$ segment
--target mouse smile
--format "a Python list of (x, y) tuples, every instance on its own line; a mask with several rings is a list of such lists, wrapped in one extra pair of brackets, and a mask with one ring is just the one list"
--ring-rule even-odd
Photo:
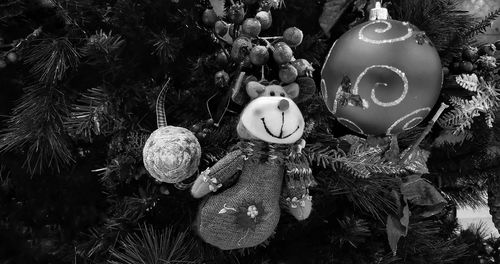
[(277, 136), (272, 133), (267, 126), (264, 118), (261, 118), (261, 120), (267, 133), (271, 136), (275, 138), (281, 139), (285, 139), (291, 136), (292, 135), (300, 129), (300, 128), (299, 124), (296, 129), (291, 133), (288, 135), (283, 135), (284, 118), (284, 114), (282, 111), (282, 122), (280, 130), (280, 134)]

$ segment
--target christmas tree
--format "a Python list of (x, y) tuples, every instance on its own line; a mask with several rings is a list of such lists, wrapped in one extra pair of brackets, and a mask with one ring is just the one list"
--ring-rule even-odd
[[(500, 14), (500, 9), (491, 9), (486, 17), (478, 18), (451, 0), (395, 0), (379, 2), (364, 0), (331, 0), (311, 1), (289, 0), (127, 0), (105, 1), (77, 0), (4, 0), (0, 4), (0, 263), (496, 263), (500, 262), (500, 240), (490, 238), (481, 225), (465, 229), (457, 224), (456, 208), (488, 205), (496, 227), (500, 228), (500, 121), (500, 90), (497, 59), (500, 42), (484, 43), (476, 41)], [(416, 95), (418, 107), (402, 101), (403, 110), (374, 113), (374, 105), (389, 106), (378, 96), (401, 102), (394, 94), (379, 92), (382, 88), (408, 89), (408, 99), (419, 83), (426, 92)], [(275, 101), (280, 112), (295, 111), (291, 122), (283, 115), (272, 123), (243, 113), (258, 114)], [(382, 124), (416, 109), (425, 109), (425, 114), (384, 128)], [(392, 41), (362, 35), (372, 27), (377, 35), (402, 30), (406, 37), (393, 36)], [(409, 68), (411, 72), (404, 72), (378, 60), (388, 58)], [(362, 75), (378, 82), (364, 96)], [(232, 206), (235, 192), (246, 192), (243, 207)], [(368, 67), (361, 75), (349, 75), (364, 62), (379, 68)], [(233, 219), (245, 229), (235, 229), (223, 219)], [(435, 64), (422, 64), (419, 59), (435, 58)], [(386, 83), (375, 80), (386, 76), (398, 80)], [(267, 134), (263, 137), (255, 128), (263, 125)], [(299, 122), (292, 129), (284, 123)], [(226, 202), (219, 208), (217, 197)], [(416, 52), (425, 48), (431, 53)]]

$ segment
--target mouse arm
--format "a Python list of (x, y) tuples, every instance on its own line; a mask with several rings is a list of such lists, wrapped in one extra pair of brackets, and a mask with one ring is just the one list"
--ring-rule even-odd
[(285, 181), (285, 185), (283, 190), (283, 194), (285, 198), (285, 204), (290, 214), (291, 214), (299, 221), (307, 219), (311, 213), (312, 207), (312, 198), (309, 194), (309, 187), (313, 186), (315, 183), (311, 170), (306, 162), (302, 162), (298, 163), (292, 163), (287, 165)]
[(216, 192), (222, 185), (226, 181), (243, 168), (244, 159), (240, 150), (235, 151), (231, 152), (221, 159), (215, 165), (201, 173), (195, 181), (192, 187), (191, 192), (194, 198), (200, 198), (211, 192)]

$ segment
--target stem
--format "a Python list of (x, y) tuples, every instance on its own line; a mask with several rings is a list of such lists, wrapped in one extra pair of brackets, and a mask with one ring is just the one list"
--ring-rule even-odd
[(407, 153), (406, 153), (400, 161), (404, 164), (409, 157), (410, 155), (414, 153), (416, 149), (431, 130), (433, 126), (439, 117), (442, 113), (448, 106), (447, 104), (441, 102), (441, 106), (431, 120), (429, 121), (427, 126), (416, 142), (414, 142)]
[(225, 44), (230, 45), (230, 43), (229, 43), (218, 35), (215, 31), (214, 29), (213, 32), (216, 37), (219, 41), (218, 42), (226, 56), (227, 56), (228, 60), (230, 57), (230, 55), (225, 48), (223, 44), (223, 43), (227, 43)]
[(281, 36), (274, 36), (272, 37), (261, 37), (261, 39), (268, 40), (274, 40), (284, 38)]

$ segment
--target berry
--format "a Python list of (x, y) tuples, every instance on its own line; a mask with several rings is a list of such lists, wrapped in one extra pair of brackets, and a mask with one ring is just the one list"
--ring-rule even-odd
[(196, 124), (192, 126), (191, 129), (192, 132), (196, 132), (195, 133), (200, 131), (200, 126)]
[(13, 52), (9, 52), (6, 57), (7, 59), (10, 63), (14, 63), (17, 62), (18, 58), (18, 55), (17, 54)]
[(478, 50), (477, 48), (468, 46), (469, 47), (464, 48), (462, 52), (462, 59), (467, 61), (474, 62), (478, 57)]
[[(214, 121), (213, 118), (211, 118), (206, 121), (206, 122), (208, 126), (210, 126), (214, 125)], [(206, 128), (203, 130), (204, 133)]]
[(260, 11), (256, 14), (255, 18), (260, 22), (262, 30), (265, 30), (271, 27), (272, 23), (272, 17), (270, 12), (268, 11)]
[(482, 56), (483, 55), (493, 56), (495, 54), (496, 50), (496, 46), (493, 44), (486, 44), (484, 45), (483, 45), (479, 48), (478, 55)]
[(222, 36), (226, 35), (227, 32), (229, 27), (227, 23), (221, 20), (219, 20), (215, 23), (214, 28), (214, 30), (217, 35)]
[(248, 38), (244, 37), (239, 37), (233, 42), (232, 47), (231, 53), (230, 55), (233, 60), (238, 61), (242, 61), (249, 53), (250, 48), (251, 50), (252, 45), (251, 41)]
[(218, 19), (217, 15), (213, 9), (207, 9), (203, 12), (202, 19), (203, 23), (207, 26), (211, 27), (214, 26)]
[(279, 0), (261, 0), (260, 2), (260, 6), (262, 10), (268, 11), (272, 8), (276, 8), (279, 7)]
[(223, 51), (221, 50), (216, 53), (215, 58), (216, 63), (220, 66), (223, 67), (228, 64), (228, 59), (226, 53)]
[(469, 73), (473, 71), (474, 67), (474, 65), (469, 61), (462, 61), (460, 64), (459, 68), (462, 72)]
[(290, 64), (287, 64), (282, 66), (279, 72), (279, 77), (282, 82), (286, 83), (290, 83), (294, 82), (297, 79), (298, 75), (297, 69)]
[(250, 52), (250, 59), (251, 63), (257, 66), (260, 66), (266, 64), (269, 58), (269, 53), (266, 47), (264, 46), (257, 45), (253, 47)]
[(290, 27), (285, 30), (283, 34), (283, 38), (284, 42), (291, 46), (291, 47), (295, 47), (301, 44), (301, 43), (303, 39), (303, 32), (299, 29), (295, 27)]
[(286, 43), (282, 42), (277, 42), (279, 43), (275, 44), (273, 53), (273, 57), (277, 64), (284, 64), (290, 62), (293, 57), (293, 53), (291, 49)]
[[(210, 131), (211, 130), (207, 128), (203, 128), (202, 133), (208, 134)], [(212, 121), (211, 125), (213, 125), (213, 118)], [(210, 118), (209, 120), (211, 120)], [(207, 123), (208, 125), (208, 122)]]
[(160, 190), (160, 192), (164, 195), (169, 195), (170, 193), (167, 186), (165, 185), (161, 185)]
[(242, 4), (233, 4), (229, 9), (228, 13), (228, 17), (229, 21), (235, 24), (239, 24), (243, 22), (245, 16), (245, 12)]
[(451, 69), (455, 72), (459, 70), (460, 66), (460, 62), (453, 62), (451, 65)]
[(443, 75), (447, 76), (448, 74), (449, 76), (450, 71), (448, 67), (443, 67), (442, 69)]
[(242, 34), (244, 34), (250, 37), (257, 38), (261, 31), (261, 26), (260, 21), (254, 18), (247, 18), (249, 19), (245, 19), (242, 25), (242, 31), (241, 29)]
[(214, 79), (216, 86), (222, 88), (227, 86), (229, 82), (229, 77), (228, 73), (223, 70), (216, 72)]
[(494, 44), (497, 50), (500, 50), (500, 40), (499, 40), (494, 43)]
[(0, 59), (0, 70), (6, 68), (7, 64), (4, 60)]
[(292, 65), (297, 69), (298, 75), (299, 76), (311, 76), (314, 69), (312, 66), (307, 60), (303, 59), (298, 59), (294, 61), (293, 60)]
[(201, 132), (197, 132), (196, 135), (198, 138), (204, 138), (208, 135), (205, 133)]

